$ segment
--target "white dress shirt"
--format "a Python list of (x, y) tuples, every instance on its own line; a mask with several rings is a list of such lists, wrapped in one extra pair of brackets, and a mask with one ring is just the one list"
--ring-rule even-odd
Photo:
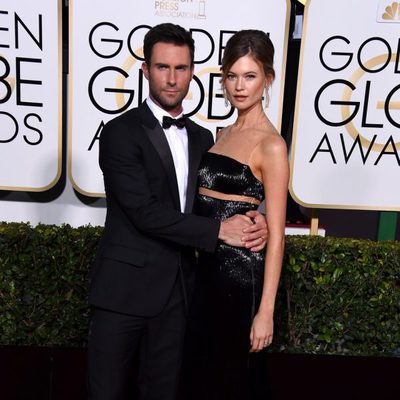
[[(163, 129), (173, 158), (178, 186), (181, 211), (184, 212), (186, 201), (186, 196), (188, 177), (188, 137), (186, 128), (178, 128), (174, 125), (167, 129)], [(162, 127), (163, 116), (172, 117), (169, 113), (160, 107), (149, 97), (146, 100), (147, 104)], [(173, 118), (179, 118), (183, 116), (183, 112), (181, 114)]]

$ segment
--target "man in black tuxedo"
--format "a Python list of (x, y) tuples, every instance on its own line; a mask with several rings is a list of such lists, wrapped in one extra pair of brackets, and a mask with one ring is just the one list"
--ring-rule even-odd
[(134, 353), (140, 349), (140, 363), (139, 384), (141, 400), (173, 400), (176, 394), (185, 324), (185, 314), (195, 265), (194, 248), (213, 252), (218, 239), (235, 246), (243, 246), (242, 239), (248, 239), (247, 246), (259, 250), (266, 243), (261, 236), (266, 234), (265, 219), (252, 215), (258, 221), (255, 225), (249, 217), (238, 215), (222, 222), (190, 214), (195, 194), (197, 171), (201, 155), (213, 145), (212, 133), (182, 116), (182, 102), (187, 93), (193, 74), (194, 44), (189, 32), (176, 24), (159, 24), (145, 35), (143, 72), (149, 83), (150, 95), (146, 102), (108, 122), (101, 133), (99, 163), (103, 172), (107, 202), (107, 214), (104, 232), (92, 270), (89, 300), (92, 307), (92, 318), (89, 336), (89, 395), (92, 400), (110, 400), (125, 399), (131, 363)]

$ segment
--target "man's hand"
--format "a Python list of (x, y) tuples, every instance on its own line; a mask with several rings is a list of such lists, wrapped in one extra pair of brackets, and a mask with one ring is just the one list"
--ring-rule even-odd
[(260, 251), (264, 249), (266, 245), (268, 236), (268, 229), (265, 216), (257, 211), (249, 211), (245, 214), (254, 222), (250, 227), (246, 227), (243, 232), (242, 241), (244, 242), (244, 246), (254, 252)]
[(242, 240), (244, 233), (245, 228), (251, 228), (254, 224), (250, 217), (243, 215), (237, 214), (221, 222), (219, 234), (218, 238), (222, 240), (226, 244), (237, 247), (244, 247), (245, 245)]

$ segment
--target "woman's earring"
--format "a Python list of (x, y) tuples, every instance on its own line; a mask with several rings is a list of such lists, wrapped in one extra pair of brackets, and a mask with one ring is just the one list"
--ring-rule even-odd
[(225, 105), (227, 108), (230, 104), (230, 103), (227, 97), (226, 90), (224, 87), (222, 88), (223, 94)]
[(265, 108), (267, 108), (269, 104), (269, 95), (268, 91), (269, 87), (268, 85), (266, 86), (265, 87), (264, 92), (265, 92), (264, 96), (265, 102)]

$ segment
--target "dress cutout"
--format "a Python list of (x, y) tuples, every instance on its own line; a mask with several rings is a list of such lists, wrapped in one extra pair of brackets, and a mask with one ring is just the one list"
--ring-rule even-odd
[[(250, 353), (250, 330), (253, 318), (261, 300), (264, 273), (265, 251), (256, 253), (244, 248), (237, 248), (219, 242), (215, 254), (200, 253), (198, 260), (196, 283), (189, 314), (183, 372), (184, 400), (252, 400), (268, 398), (266, 359), (266, 352)], [(198, 193), (195, 202), (195, 214), (223, 220), (237, 214), (244, 214), (250, 210), (256, 210), (259, 204), (264, 198), (263, 184), (253, 174), (249, 166), (225, 155), (209, 152), (203, 156), (198, 175), (198, 186), (218, 194), (218, 198)], [(230, 195), (235, 197), (244, 196), (246, 201), (228, 199)]]

